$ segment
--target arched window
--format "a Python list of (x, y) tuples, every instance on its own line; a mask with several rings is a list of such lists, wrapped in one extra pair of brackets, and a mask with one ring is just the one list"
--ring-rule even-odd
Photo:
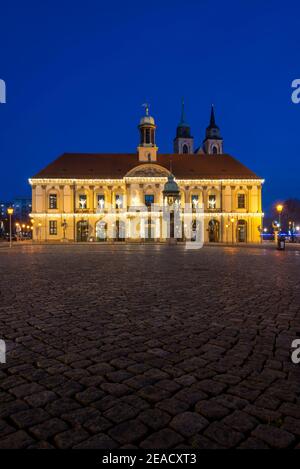
[(218, 154), (218, 149), (216, 145), (213, 145), (212, 148), (212, 153), (214, 154)]
[(183, 155), (184, 154), (188, 154), (189, 152), (188, 145), (186, 144), (184, 144), (182, 148)]

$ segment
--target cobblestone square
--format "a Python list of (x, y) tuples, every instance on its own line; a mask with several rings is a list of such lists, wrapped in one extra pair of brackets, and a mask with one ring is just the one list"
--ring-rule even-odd
[(300, 336), (300, 248), (289, 248), (284, 253), (270, 247), (241, 247), (207, 246), (199, 250), (186, 250), (183, 246), (118, 244), (110, 245), (92, 243), (84, 245), (35, 245), (0, 249), (1, 280), (0, 289), (0, 339), (5, 340), (7, 348), (6, 363), (0, 365), (0, 448), (300, 448), (300, 366), (291, 362), (291, 342)]

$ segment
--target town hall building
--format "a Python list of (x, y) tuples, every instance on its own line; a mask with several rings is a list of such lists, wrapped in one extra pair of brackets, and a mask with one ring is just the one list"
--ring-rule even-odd
[[(147, 105), (139, 124), (140, 141), (136, 152), (128, 154), (63, 154), (29, 180), (32, 187), (32, 213), (33, 239), (37, 241), (58, 242), (62, 241), (83, 242), (142, 242), (146, 241), (165, 242), (171, 236), (179, 242), (185, 240), (187, 221), (185, 213), (187, 206), (193, 231), (193, 214), (201, 210), (203, 221), (204, 243), (260, 243), (262, 222), (262, 179), (232, 156), (224, 152), (221, 132), (215, 121), (215, 113), (212, 105), (210, 120), (203, 143), (200, 147), (195, 147), (191, 129), (185, 119), (184, 104), (174, 140), (172, 154), (159, 154), (156, 142), (156, 125)], [(171, 201), (175, 203), (180, 221), (180, 231), (167, 232), (162, 228), (164, 208)]]

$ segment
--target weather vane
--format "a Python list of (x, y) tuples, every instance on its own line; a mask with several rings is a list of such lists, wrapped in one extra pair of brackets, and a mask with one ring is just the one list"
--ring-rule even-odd
[(149, 113), (149, 109), (150, 105), (148, 103), (144, 103), (143, 105), (142, 103), (142, 107), (146, 108), (145, 109), (146, 114), (148, 117)]

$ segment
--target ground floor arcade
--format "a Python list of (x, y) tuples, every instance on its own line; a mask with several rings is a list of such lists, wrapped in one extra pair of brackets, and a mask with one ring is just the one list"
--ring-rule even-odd
[(199, 218), (191, 216), (180, 216), (177, 221), (172, 220), (172, 215), (168, 226), (161, 214), (153, 215), (144, 214), (138, 217), (127, 214), (116, 214), (112, 216), (108, 214), (78, 215), (80, 214), (53, 217), (53, 215), (32, 215), (33, 227), (33, 239), (37, 241), (58, 242), (56, 241), (95, 242), (129, 241), (136, 242), (150, 241), (163, 242), (175, 237), (178, 241), (192, 240), (196, 237), (196, 230), (201, 229), (201, 233), (204, 243), (215, 243), (219, 242), (228, 243), (256, 243), (260, 241), (260, 235), (262, 224), (262, 214), (221, 214), (205, 213)]

